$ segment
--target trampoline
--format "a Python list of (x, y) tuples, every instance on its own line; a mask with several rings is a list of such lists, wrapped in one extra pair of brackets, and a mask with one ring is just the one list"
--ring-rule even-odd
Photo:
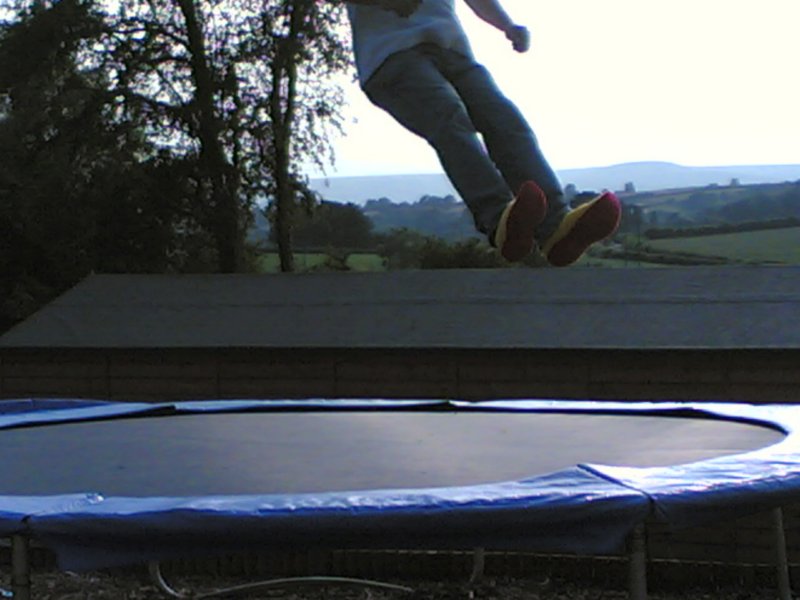
[(703, 524), (784, 505), (800, 496), (800, 443), (795, 432), (800, 422), (800, 407), (777, 405), (523, 401), (487, 402), (346, 400), (186, 402), (151, 404), (58, 400), (0, 401), (0, 537), (33, 539), (54, 551), (62, 569), (83, 570), (259, 548), (404, 548), (529, 550), (558, 553), (611, 554), (622, 552), (631, 533), (648, 518), (677, 528)]

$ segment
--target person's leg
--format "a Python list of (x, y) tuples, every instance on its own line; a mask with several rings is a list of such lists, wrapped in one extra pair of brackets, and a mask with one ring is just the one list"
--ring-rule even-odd
[(487, 154), (463, 103), (454, 87), (441, 73), (436, 60), (437, 48), (425, 45), (396, 54), (388, 59), (366, 84), (365, 91), (372, 102), (386, 111), (405, 127), (425, 139), (434, 148), (446, 173), (473, 215), (477, 229), (491, 237), (504, 210), (513, 197), (512, 190)]
[(538, 240), (546, 240), (556, 229), (568, 210), (563, 198), (563, 191), (559, 180), (542, 153), (534, 133), (526, 120), (513, 103), (499, 89), (486, 69), (469, 58), (452, 51), (443, 50), (440, 59), (440, 69), (452, 84), (465, 104), (471, 121), (482, 136), (490, 157), (512, 190), (516, 190), (526, 181), (534, 181), (546, 195), (548, 203), (548, 214), (535, 233)]
[(441, 51), (439, 68), (453, 84), (466, 105), (471, 121), (482, 135), (490, 156), (512, 189), (526, 181), (534, 181), (547, 197), (547, 213), (535, 233), (545, 257), (553, 266), (566, 266), (576, 262), (591, 245), (613, 234), (619, 223), (621, 210), (619, 200), (611, 193), (604, 193), (588, 203), (570, 211), (564, 200), (561, 185), (543, 155), (531, 129), (514, 104), (502, 94), (485, 68), (470, 59), (452, 51)]

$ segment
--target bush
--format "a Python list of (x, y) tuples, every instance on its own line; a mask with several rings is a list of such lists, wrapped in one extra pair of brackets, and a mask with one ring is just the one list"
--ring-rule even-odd
[(476, 238), (472, 238), (450, 244), (438, 238), (430, 238), (421, 249), (419, 259), (421, 269), (478, 268), (501, 268), (507, 264), (501, 257), (498, 252), (482, 241)]

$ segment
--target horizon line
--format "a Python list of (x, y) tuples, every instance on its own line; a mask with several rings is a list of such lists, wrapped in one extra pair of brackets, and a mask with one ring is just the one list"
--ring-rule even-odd
[[(643, 160), (592, 166), (553, 168), (557, 172), (611, 169), (619, 167), (642, 165), (658, 165), (678, 167), (688, 169), (722, 169), (745, 168), (800, 168), (800, 163), (757, 163), (733, 164), (696, 165), (656, 160)], [(309, 180), (320, 180), (344, 178), (391, 177), (430, 176), (447, 176), (442, 169), (438, 171), (420, 171), (350, 174), (335, 174), (329, 175), (321, 174), (309, 176)]]

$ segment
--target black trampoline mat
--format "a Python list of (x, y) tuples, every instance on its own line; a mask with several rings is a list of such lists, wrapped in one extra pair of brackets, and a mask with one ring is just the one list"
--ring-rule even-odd
[(770, 428), (729, 421), (691, 418), (584, 414), (455, 412), (274, 412), (135, 418), (52, 425), (0, 431), (0, 495), (39, 495), (97, 491), (107, 496), (163, 496), (294, 493), (458, 486), (517, 480), (553, 472), (582, 463), (646, 467), (688, 463), (757, 449), (782, 441), (783, 434)]

